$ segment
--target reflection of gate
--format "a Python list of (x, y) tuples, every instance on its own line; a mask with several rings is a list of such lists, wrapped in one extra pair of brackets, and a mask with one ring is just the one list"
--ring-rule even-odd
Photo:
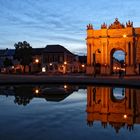
[[(106, 87), (100, 87), (88, 86), (87, 89), (87, 104), (86, 108), (87, 114), (87, 123), (90, 127), (91, 126), (93, 125), (95, 121), (100, 121), (102, 125), (104, 128), (110, 125), (116, 130), (116, 133), (118, 133), (120, 128), (126, 128), (123, 126), (128, 126), (126, 127), (129, 131), (132, 128), (134, 123), (139, 123), (139, 116), (138, 114), (140, 113), (138, 101), (139, 100), (139, 96), (138, 91), (134, 89), (125, 88), (117, 88), (113, 90), (112, 88)], [(114, 92), (115, 94), (112, 93)]]
[(111, 89), (111, 91), (110, 98), (112, 102), (119, 102), (117, 103), (122, 102), (126, 99), (125, 96), (125, 89), (123, 88), (115, 88)]

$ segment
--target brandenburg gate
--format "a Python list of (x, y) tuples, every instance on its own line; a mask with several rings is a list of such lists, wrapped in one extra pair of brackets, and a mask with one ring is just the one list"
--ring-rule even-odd
[(103, 75), (111, 75), (113, 70), (113, 56), (114, 52), (119, 50), (124, 52), (125, 57), (123, 67), (125, 67), (125, 74), (128, 75), (136, 75), (140, 74), (140, 27), (136, 28), (133, 27), (133, 22), (128, 21), (125, 25), (119, 22), (119, 21), (116, 17), (115, 22), (108, 26), (104, 23), (101, 25), (101, 29), (97, 30), (96, 31), (90, 23), (87, 27), (87, 36), (86, 40), (87, 48), (87, 66), (86, 73), (90, 75), (94, 74), (96, 71), (96, 74)]

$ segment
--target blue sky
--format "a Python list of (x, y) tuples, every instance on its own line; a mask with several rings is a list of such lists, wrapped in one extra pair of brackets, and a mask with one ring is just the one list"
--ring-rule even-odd
[(99, 29), (101, 24), (104, 22), (111, 24), (117, 16), (119, 18), (120, 22), (124, 23), (129, 20), (131, 20), (134, 22), (134, 26), (140, 26), (140, 0), (95, 0), (97, 1), (91, 0), (0, 0), (0, 49), (9, 48), (14, 48), (14, 43), (25, 40), (30, 43), (32, 47), (44, 47), (48, 44), (60, 44), (64, 46), (72, 52), (77, 53), (86, 54), (86, 44), (85, 40), (86, 36), (86, 26), (88, 23), (92, 23), (95, 29)]

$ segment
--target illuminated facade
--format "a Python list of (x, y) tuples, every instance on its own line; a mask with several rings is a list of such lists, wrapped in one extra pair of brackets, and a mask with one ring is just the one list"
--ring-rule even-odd
[(119, 91), (117, 91), (115, 92), (112, 87), (112, 89), (108, 87), (100, 88), (102, 87), (96, 87), (91, 86), (87, 87), (87, 110), (86, 108), (87, 114), (87, 122), (89, 126), (90, 126), (94, 125), (94, 121), (100, 121), (102, 125), (104, 128), (108, 126), (109, 125), (111, 125), (116, 131), (118, 133), (120, 128), (123, 127), (125, 127), (131, 131), (133, 128), (134, 124), (140, 124), (140, 115), (139, 117), (140, 111), (140, 106), (139, 102), (140, 98), (139, 91), (134, 89), (123, 89), (122, 87), (122, 92), (119, 97), (117, 94), (121, 92)]
[[(120, 50), (124, 52), (125, 54), (126, 75), (133, 75), (140, 74), (140, 27), (138, 28), (134, 28), (133, 26), (133, 22), (128, 21), (125, 25), (120, 23), (118, 19), (116, 18), (113, 24), (112, 24), (108, 27), (104, 22), (101, 26), (101, 29), (97, 30), (96, 31), (90, 23), (87, 27), (87, 36), (86, 40), (87, 48), (87, 66), (86, 73), (89, 74), (93, 74), (96, 70), (98, 74), (106, 75), (110, 75), (112, 73), (113, 67), (113, 55), (115, 51)], [(100, 54), (99, 52), (100, 49)]]

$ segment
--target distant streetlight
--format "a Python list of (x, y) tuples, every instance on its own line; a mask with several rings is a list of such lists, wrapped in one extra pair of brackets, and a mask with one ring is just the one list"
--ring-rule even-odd
[(127, 119), (128, 116), (125, 114), (123, 116), (124, 119)]
[(67, 67), (67, 61), (64, 61), (64, 75), (66, 73)]
[(124, 33), (123, 38), (126, 38), (128, 36), (125, 34)]
[(101, 53), (100, 49), (99, 49), (95, 50), (95, 52), (93, 54), (93, 61), (94, 73), (94, 77), (96, 77), (96, 52)]
[(67, 85), (64, 85), (64, 89), (67, 89)]
[(38, 95), (40, 92), (40, 88), (36, 87), (34, 90), (34, 94)]
[(64, 61), (64, 65), (68, 64), (66, 63), (68, 62)]
[(35, 63), (39, 63), (39, 59), (36, 58), (35, 61)]
[(84, 64), (81, 65), (83, 69), (85, 66)]

